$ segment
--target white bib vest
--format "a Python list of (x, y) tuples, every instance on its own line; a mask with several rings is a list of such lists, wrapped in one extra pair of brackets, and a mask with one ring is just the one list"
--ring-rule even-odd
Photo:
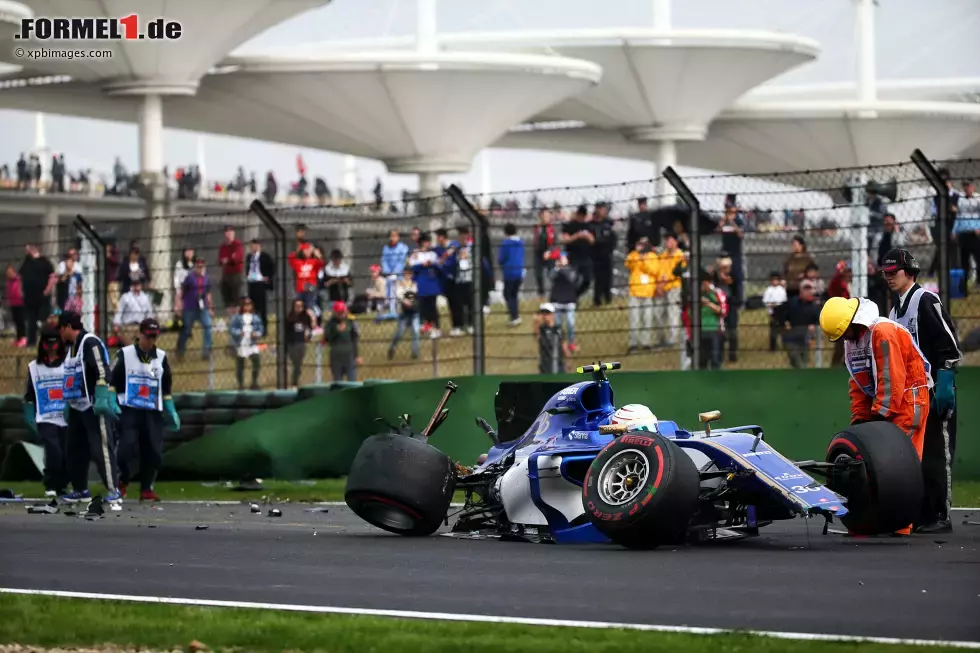
[(893, 307), (890, 312), (889, 318), (895, 321), (908, 330), (917, 346), (919, 343), (918, 320), (918, 310), (920, 301), (922, 296), (927, 293), (935, 294), (921, 287), (913, 292), (909, 298), (908, 307), (903, 316), (898, 318), (897, 314), (898, 306)]
[[(85, 341), (89, 338), (98, 338), (93, 334), (87, 333), (78, 344), (77, 351), (74, 356), (69, 355), (66, 359), (64, 365), (64, 383), (63, 387), (64, 397), (72, 408), (79, 411), (88, 410), (92, 405), (87, 393), (87, 380), (85, 374), (85, 367), (83, 358)], [(108, 354), (104, 344), (99, 341), (100, 348), (107, 370), (109, 365)]]
[[(872, 323), (864, 334), (856, 341), (845, 341), (845, 363), (852, 380), (869, 396), (874, 397), (876, 393), (877, 383), (877, 368), (873, 357), (872, 338), (874, 329), (880, 324), (887, 322), (904, 326), (892, 319), (878, 317)], [(918, 347), (913, 334), (913, 343), (924, 365), (929, 389), (934, 385), (930, 373), (930, 365)]]
[(63, 413), (65, 402), (63, 386), (64, 380), (64, 365), (60, 364), (56, 368), (38, 364), (35, 359), (29, 362), (29, 372), (36, 398), (35, 417), (36, 423), (48, 423), (63, 427), (67, 425), (64, 419)]
[(129, 345), (122, 349), (123, 362), (125, 366), (125, 390), (118, 398), (121, 405), (126, 407), (147, 410), (162, 411), (162, 392), (163, 362), (165, 355), (165, 351), (161, 349), (156, 349), (156, 356), (147, 363), (143, 362), (137, 354), (135, 345)]

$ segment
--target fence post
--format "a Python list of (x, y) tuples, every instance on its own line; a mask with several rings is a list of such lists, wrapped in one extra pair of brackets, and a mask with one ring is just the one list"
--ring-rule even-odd
[(949, 244), (950, 220), (950, 212), (949, 191), (945, 181), (941, 177), (938, 171), (920, 149), (916, 148), (909, 157), (918, 168), (936, 192), (936, 228), (938, 232), (938, 236), (939, 276), (938, 284), (940, 300), (944, 306), (949, 307), (950, 277)]
[(701, 340), (700, 282), (701, 260), (700, 205), (696, 197), (672, 166), (663, 169), (662, 175), (667, 180), (690, 211), (690, 228), (691, 250), (688, 267), (689, 283), (689, 300), (690, 304), (689, 317), (691, 325), (691, 336), (692, 354), (691, 369), (695, 370), (699, 369), (699, 363)]
[(475, 209), (457, 185), (453, 184), (447, 190), (448, 196), (458, 208), (463, 216), (470, 222), (473, 236), (472, 258), (473, 264), (473, 296), (471, 300), (471, 312), (474, 323), (473, 372), (476, 377), (485, 374), (485, 358), (484, 315), (482, 302), (483, 288), (483, 260), (484, 230), (487, 226), (485, 218)]
[(106, 264), (106, 243), (82, 215), (78, 214), (73, 221), (74, 225), (77, 230), (95, 251), (95, 260), (98, 266), (93, 277), (95, 284), (95, 299), (97, 306), (96, 321), (97, 325), (96, 334), (105, 342), (108, 336), (108, 282), (108, 268)]
[(288, 313), (288, 289), (286, 239), (285, 231), (282, 226), (260, 200), (256, 199), (250, 205), (250, 209), (274, 235), (274, 245), (276, 272), (275, 288), (277, 293), (276, 300), (277, 341), (276, 352), (277, 388), (284, 389), (288, 387), (287, 352), (287, 337), (286, 320)]

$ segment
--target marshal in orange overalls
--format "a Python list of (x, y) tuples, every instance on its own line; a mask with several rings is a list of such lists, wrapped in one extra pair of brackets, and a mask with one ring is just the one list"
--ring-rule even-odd
[(871, 320), (867, 330), (855, 341), (845, 340), (845, 360), (851, 376), (849, 387), (852, 423), (880, 419), (894, 423), (909, 435), (921, 461), (926, 421), (929, 409), (929, 390), (932, 383), (925, 360), (908, 331), (894, 321), (881, 317)]

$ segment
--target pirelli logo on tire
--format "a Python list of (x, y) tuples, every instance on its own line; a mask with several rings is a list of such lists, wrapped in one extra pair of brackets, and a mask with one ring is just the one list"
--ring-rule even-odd
[(627, 435), (620, 438), (620, 442), (627, 445), (633, 445), (645, 447), (653, 446), (654, 442), (653, 438), (647, 436), (631, 435)]

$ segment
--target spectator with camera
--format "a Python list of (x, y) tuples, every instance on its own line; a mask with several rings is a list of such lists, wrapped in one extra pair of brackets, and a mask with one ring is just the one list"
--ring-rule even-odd
[(403, 283), (399, 284), (396, 290), (399, 304), (399, 312), (396, 330), (388, 350), (388, 360), (393, 360), (397, 346), (406, 330), (410, 331), (412, 339), (411, 346), (411, 357), (416, 360), (419, 356), (420, 320), (417, 299), (417, 285), (409, 278)]

